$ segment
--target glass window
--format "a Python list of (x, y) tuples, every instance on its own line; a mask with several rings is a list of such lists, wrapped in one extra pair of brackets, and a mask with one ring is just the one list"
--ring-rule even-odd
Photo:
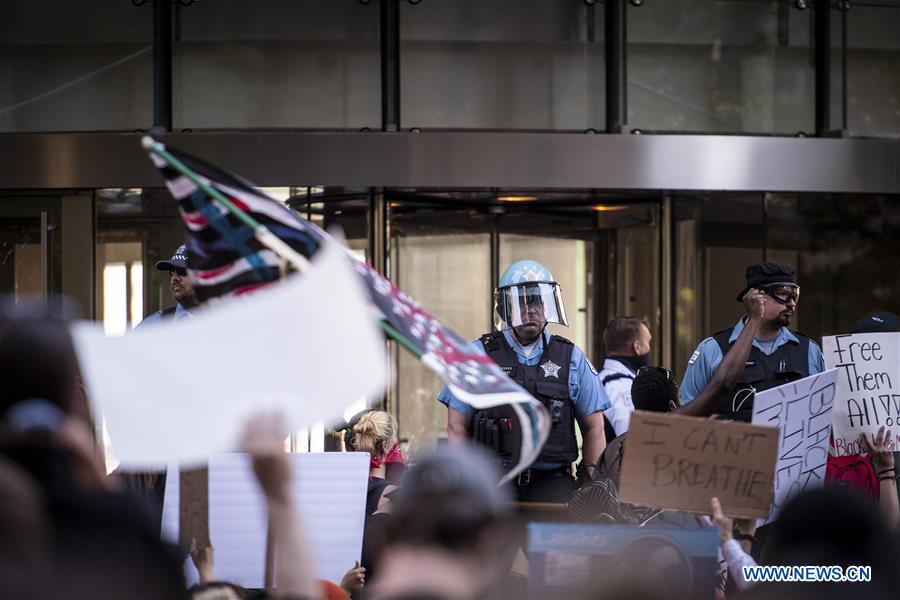
[(769, 255), (794, 257), (802, 293), (798, 311), (800, 320), (796, 328), (818, 340), (823, 336), (847, 332), (853, 322), (873, 312), (884, 311), (898, 312), (900, 305), (900, 273), (896, 268), (896, 258), (900, 253), (900, 242), (895, 233), (900, 223), (900, 206), (895, 198), (851, 195), (835, 196), (804, 194), (777, 194), (771, 196), (769, 202)]
[(175, 129), (270, 128), (343, 129), (380, 128), (379, 6), (377, 2), (363, 4), (356, 0), (271, 0), (252, 2), (241, 0), (219, 0), (215, 2), (199, 2), (180, 9), (180, 23), (173, 53), (173, 122)]
[[(492, 292), (490, 284), (489, 236), (485, 234), (448, 234), (442, 235), (397, 236), (393, 238), (394, 248), (394, 282), (443, 323), (467, 339), (476, 339), (491, 328), (490, 312)], [(419, 360), (395, 344), (396, 386), (396, 414), (399, 422), (401, 438), (408, 441), (409, 447), (414, 451), (432, 442), (438, 434), (446, 430), (447, 409), (435, 400), (442, 384), (438, 376), (424, 366)]]
[[(693, 349), (700, 340), (721, 330), (731, 328), (745, 312), (735, 297), (745, 286), (745, 268), (766, 259), (795, 267), (802, 295), (790, 327), (818, 341), (824, 336), (846, 332), (854, 321), (874, 312), (885, 310), (895, 312), (900, 304), (900, 277), (895, 266), (896, 256), (900, 255), (900, 242), (893, 233), (900, 224), (900, 205), (890, 197), (851, 195), (787, 194), (774, 193), (765, 195), (765, 213), (762, 194), (733, 196), (719, 195), (678, 199), (679, 219), (676, 240), (676, 255), (695, 254), (691, 260), (677, 259), (679, 294), (698, 294), (696, 300), (685, 295), (684, 310), (695, 315), (693, 340), (689, 340), (691, 326), (676, 336), (676, 344)], [(680, 375), (684, 372), (688, 356), (683, 348), (677, 355), (675, 367)], [(690, 281), (700, 278), (700, 284), (692, 290)]]
[(29, 0), (0, 2), (0, 132), (76, 131), (107, 130), (127, 131), (149, 128), (152, 123), (152, 5), (136, 6), (129, 1), (113, 0)]
[[(900, 5), (894, 0), (874, 0), (863, 3), (850, 2), (847, 10), (832, 10), (832, 46), (836, 51), (832, 53), (831, 106), (831, 129), (846, 129), (852, 136), (900, 137), (900, 32)], [(846, 79), (842, 62), (846, 59)], [(843, 101), (846, 91), (846, 107)]]
[(683, 0), (646, 0), (640, 7), (627, 6), (627, 93), (628, 123), (631, 127), (648, 131), (792, 134), (814, 130), (814, 72), (810, 57), (810, 11), (797, 10), (794, 3), (773, 1)]
[(109, 188), (95, 190), (97, 225), (96, 268), (95, 272), (97, 316), (108, 333), (121, 334), (137, 325), (147, 315), (174, 305), (169, 286), (168, 275), (154, 268), (157, 261), (170, 258), (178, 247), (184, 243), (184, 228), (176, 204), (165, 187), (155, 188)]
[(580, 0), (442, 0), (413, 4), (401, 3), (401, 120), (403, 128), (574, 130), (605, 128), (603, 17), (603, 5), (588, 5)]
[[(654, 364), (660, 364), (665, 337), (661, 328), (660, 255), (660, 240), (658, 227), (651, 223), (646, 227), (617, 229), (615, 239), (615, 312), (614, 316), (634, 316), (648, 320), (653, 338), (651, 358)], [(646, 209), (656, 214), (656, 205)]]

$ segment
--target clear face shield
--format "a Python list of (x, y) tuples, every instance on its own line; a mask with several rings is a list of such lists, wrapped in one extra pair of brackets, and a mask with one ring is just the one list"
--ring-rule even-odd
[(548, 323), (556, 323), (564, 326), (568, 325), (563, 304), (559, 285), (555, 283), (526, 283), (499, 288), (495, 293), (495, 310), (502, 322), (499, 327), (503, 329), (518, 327), (524, 325), (533, 325), (542, 327)]

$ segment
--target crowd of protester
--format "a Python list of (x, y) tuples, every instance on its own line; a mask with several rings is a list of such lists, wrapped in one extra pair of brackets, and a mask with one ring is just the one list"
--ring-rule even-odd
[[(364, 411), (349, 421), (340, 438), (344, 450), (368, 453), (370, 460), (361, 561), (350, 565), (341, 581), (318, 580), (314, 569), (316, 549), (309, 543), (302, 513), (291, 492), (294, 477), (284, 447), (286, 425), (277, 414), (262, 414), (247, 420), (241, 442), (250, 457), (275, 536), (274, 587), (252, 590), (217, 578), (214, 547), (195, 543), (182, 549), (163, 540), (159, 532), (160, 478), (106, 473), (103, 451), (80, 378), (66, 316), (60, 308), (5, 308), (0, 316), (0, 598), (216, 598), (515, 598), (528, 592), (512, 574), (512, 566), (527, 545), (517, 504), (510, 486), (497, 486), (501, 474), (496, 460), (480, 447), (455, 444), (418, 457), (408, 468), (402, 461), (395, 418), (383, 411)], [(797, 496), (785, 506), (760, 545), (752, 544), (757, 531), (753, 521), (727, 518), (718, 499), (712, 499), (708, 517), (666, 510), (625, 505), (617, 499), (621, 462), (627, 451), (627, 421), (618, 416), (615, 431), (591, 475), (575, 493), (563, 518), (575, 523), (680, 527), (719, 527), (721, 578), (711, 584), (710, 597), (894, 598), (900, 596), (898, 529), (900, 517), (893, 449), (887, 429), (860, 439), (879, 481), (874, 494), (838, 483)], [(743, 328), (703, 389), (684, 405), (674, 375), (664, 368), (639, 367), (628, 389), (634, 410), (711, 417), (737, 382), (765, 314), (765, 297), (753, 288), (742, 295), (746, 313)], [(752, 583), (743, 578), (742, 567), (754, 565), (871, 565), (871, 583)], [(598, 585), (567, 590), (572, 598), (668, 598), (667, 591), (651, 573), (625, 569), (614, 573)], [(200, 575), (199, 583), (188, 588), (182, 566), (188, 554)]]

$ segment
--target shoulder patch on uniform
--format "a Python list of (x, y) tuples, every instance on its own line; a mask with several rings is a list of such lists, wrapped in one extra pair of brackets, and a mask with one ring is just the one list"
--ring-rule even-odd
[(589, 368), (594, 375), (598, 377), (599, 373), (590, 360), (585, 357), (585, 359)]
[(699, 349), (698, 349), (694, 351), (694, 352), (691, 356), (688, 362), (689, 365), (693, 365), (699, 357), (701, 353)]

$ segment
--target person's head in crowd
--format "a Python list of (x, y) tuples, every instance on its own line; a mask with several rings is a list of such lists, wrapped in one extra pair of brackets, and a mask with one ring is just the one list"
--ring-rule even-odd
[(158, 527), (153, 527), (143, 506), (111, 489), (91, 426), (73, 410), (83, 396), (77, 376), (77, 364), (65, 314), (54, 308), (30, 306), (11, 309), (0, 300), (0, 405), (0, 454), (28, 473), (46, 499), (52, 538), (51, 577), (41, 578), (53, 590), (45, 597), (118, 597), (141, 598), (180, 597), (185, 593), (183, 573), (176, 552), (161, 542)]
[(452, 447), (442, 452), (421, 457), (406, 474), (400, 487), (393, 495), (393, 517), (387, 528), (387, 551), (374, 584), (376, 593), (390, 594), (434, 592), (443, 595), (471, 597), (494, 586), (509, 567), (510, 551), (514, 552), (512, 524), (514, 515), (509, 490), (496, 486), (500, 476), (494, 462), (480, 449), (468, 447)]
[(796, 281), (796, 272), (792, 267), (774, 262), (764, 262), (750, 265), (746, 269), (746, 286), (737, 297), (737, 302), (743, 302), (744, 295), (752, 288), (758, 289), (775, 301), (766, 303), (765, 307), (764, 322), (776, 327), (789, 327), (799, 301), (800, 288)]
[(872, 503), (862, 495), (840, 487), (826, 487), (801, 494), (788, 502), (773, 525), (762, 558), (763, 564), (784, 565), (867, 565), (872, 567), (873, 582), (879, 581), (882, 593), (885, 589), (893, 591), (893, 598), (899, 591), (900, 575), (896, 568), (896, 540)]
[[(69, 333), (66, 313), (38, 303), (15, 307), (11, 298), (0, 300), (0, 401), (0, 424), (11, 418), (18, 421), (44, 417), (50, 419), (73, 412), (82, 393), (79, 382), (77, 362), (71, 337)], [(32, 406), (23, 408), (23, 403)]]
[(220, 581), (212, 581), (210, 582), (198, 584), (189, 589), (191, 600), (244, 600), (247, 596), (247, 589), (232, 583)]
[(656, 412), (672, 412), (680, 405), (678, 393), (678, 387), (672, 372), (662, 367), (644, 367), (639, 370), (632, 384), (631, 394), (633, 403), (636, 410), (640, 410)]
[(614, 358), (625, 358), (630, 366), (635, 370), (643, 366), (649, 365), (651, 350), (652, 335), (647, 320), (633, 316), (620, 316), (611, 320), (604, 331), (603, 337), (607, 357)]
[(885, 311), (880, 311), (862, 318), (854, 322), (849, 329), (849, 333), (853, 334), (864, 333), (883, 333), (896, 332), (900, 331), (900, 319), (896, 314)]
[(187, 272), (187, 265), (188, 263), (186, 245), (181, 245), (176, 250), (172, 257), (167, 260), (160, 260), (155, 265), (157, 270), (168, 272), (169, 276), (170, 289), (174, 300), (185, 308), (192, 308), (198, 304), (198, 300), (195, 292), (193, 283)]
[(45, 498), (33, 479), (15, 463), (0, 456), (0, 589), (11, 598), (40, 598), (44, 595), (39, 591), (40, 575), (46, 564), (47, 544), (49, 540), (49, 524)]
[(371, 459), (371, 464), (373, 468), (381, 467), (387, 454), (392, 450), (397, 437), (397, 426), (394, 417), (388, 412), (374, 410), (361, 414), (352, 428), (352, 448), (357, 451), (370, 453)]

